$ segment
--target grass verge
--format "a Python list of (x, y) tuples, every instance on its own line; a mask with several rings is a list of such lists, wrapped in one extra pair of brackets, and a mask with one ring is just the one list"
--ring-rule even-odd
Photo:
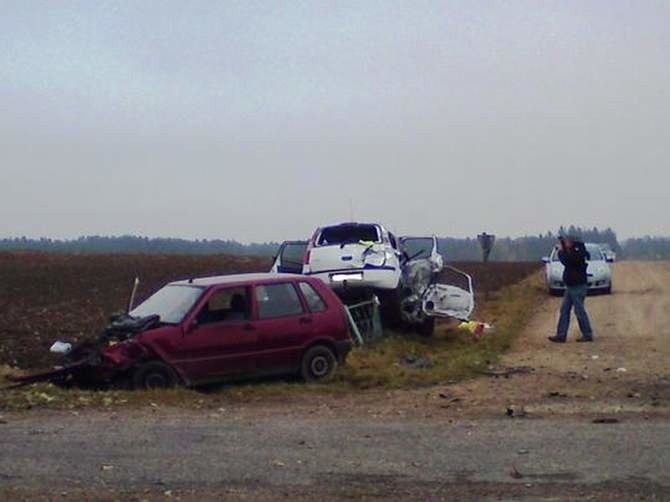
[[(295, 380), (279, 379), (227, 385), (202, 391), (183, 389), (147, 392), (123, 391), (88, 391), (76, 389), (64, 389), (48, 384), (36, 384), (9, 390), (0, 390), (0, 411), (14, 411), (46, 408), (50, 409), (75, 410), (90, 408), (115, 409), (121, 407), (187, 406), (191, 408), (216, 409), (238, 399), (247, 400), (256, 397), (279, 397), (307, 393), (340, 394), (367, 389), (398, 389), (424, 386), (473, 377), (479, 371), (496, 362), (523, 328), (546, 294), (543, 288), (539, 274), (534, 273), (523, 281), (487, 295), (486, 300), (478, 306), (474, 318), (494, 325), (494, 330), (477, 340), (469, 333), (447, 324), (439, 325), (433, 338), (424, 338), (418, 335), (395, 333), (377, 343), (354, 349), (344, 366), (339, 369), (334, 381), (322, 384), (306, 385)], [(7, 384), (6, 376), (12, 369), (0, 366), (0, 387)], [(408, 361), (424, 361), (423, 367), (411, 367)]]
[[(336, 378), (334, 387), (365, 389), (378, 387), (389, 388), (404, 388), (431, 385), (447, 381), (472, 377), (479, 371), (496, 362), (501, 354), (509, 348), (514, 338), (523, 328), (541, 301), (546, 295), (538, 274), (534, 274), (521, 282), (491, 294), (476, 310), (474, 318), (492, 324), (495, 329), (476, 340), (470, 332), (461, 330), (454, 324), (439, 324), (434, 337), (427, 338), (412, 334), (394, 334), (374, 344), (357, 348), (352, 352), (345, 367), (341, 368)], [(412, 367), (411, 361), (422, 361), (425, 367)]]

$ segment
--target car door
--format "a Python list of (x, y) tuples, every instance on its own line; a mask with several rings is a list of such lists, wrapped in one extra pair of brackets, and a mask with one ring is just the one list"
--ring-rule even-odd
[[(451, 317), (463, 320), (468, 320), (474, 309), (474, 296), (471, 276), (466, 273), (453, 267), (444, 265), (443, 258), (439, 252), (437, 238), (433, 236), (401, 236), (399, 240), (399, 247), (404, 259), (403, 264), (403, 283), (405, 300), (412, 303), (420, 302), (422, 313), (430, 317)], [(454, 281), (458, 284), (453, 284), (448, 281)]]
[(436, 317), (453, 318), (465, 321), (470, 319), (475, 306), (472, 279), (470, 275), (454, 267), (448, 266), (443, 267), (464, 279), (465, 284), (464, 287), (453, 285), (442, 282), (430, 284), (426, 290), (422, 293), (422, 309), (424, 313), (430, 317)]
[(277, 273), (287, 273), (302, 274), (303, 270), (303, 262), (305, 253), (308, 245), (308, 241), (304, 241), (286, 241), (281, 244), (273, 264), (271, 271)]
[(337, 335), (340, 328), (337, 317), (328, 306), (323, 296), (313, 285), (306, 281), (299, 281), (297, 284), (312, 321), (310, 324), (311, 328), (311, 339), (319, 339), (332, 338)]
[(224, 287), (212, 290), (206, 296), (196, 311), (188, 321), (181, 345), (178, 349), (176, 364), (181, 367), (193, 382), (200, 382), (217, 380), (227, 376), (251, 373), (255, 371), (254, 354), (258, 339), (258, 331), (251, 317), (251, 287)]
[(266, 374), (292, 371), (298, 368), (304, 346), (311, 336), (313, 323), (312, 314), (306, 310), (293, 281), (286, 282), (256, 285), (254, 289), (255, 314), (257, 318), (256, 324), (258, 336), (257, 365), (258, 371)]

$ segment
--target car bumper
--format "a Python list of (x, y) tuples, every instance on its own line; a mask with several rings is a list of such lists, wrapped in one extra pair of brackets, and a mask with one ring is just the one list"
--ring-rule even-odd
[[(588, 291), (595, 291), (607, 289), (611, 286), (611, 280), (605, 279), (594, 281), (589, 281), (587, 287)], [(553, 291), (565, 291), (566, 287), (562, 281), (553, 281), (548, 283), (548, 288)]]
[(345, 269), (324, 272), (310, 273), (306, 275), (319, 278), (332, 289), (337, 290), (342, 290), (352, 288), (367, 288), (387, 290), (392, 290), (398, 287), (400, 279), (400, 272), (396, 269)]
[(335, 342), (336, 355), (339, 363), (344, 363), (347, 356), (352, 349), (352, 342), (349, 340), (343, 340)]

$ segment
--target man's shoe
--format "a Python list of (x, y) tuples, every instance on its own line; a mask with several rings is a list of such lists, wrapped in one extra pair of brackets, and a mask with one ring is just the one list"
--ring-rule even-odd
[(592, 337), (587, 338), (585, 337), (581, 337), (576, 340), (578, 342), (592, 342), (594, 341)]
[(549, 339), (548, 340), (555, 343), (564, 343), (567, 341), (563, 338), (561, 338), (557, 336), (551, 336), (547, 338)]

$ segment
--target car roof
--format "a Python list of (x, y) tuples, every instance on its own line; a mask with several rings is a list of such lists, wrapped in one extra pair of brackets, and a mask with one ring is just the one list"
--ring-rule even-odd
[(319, 230), (322, 230), (330, 228), (334, 228), (344, 226), (369, 226), (382, 227), (384, 226), (378, 223), (362, 222), (353, 222), (343, 222), (325, 225), (319, 227)]
[(295, 274), (269, 273), (249, 273), (245, 274), (236, 274), (215, 276), (196, 278), (171, 282), (169, 285), (182, 285), (206, 287), (222, 285), (245, 284), (249, 283), (264, 282), (264, 283), (285, 281), (287, 279), (298, 279), (307, 280), (306, 276)]

